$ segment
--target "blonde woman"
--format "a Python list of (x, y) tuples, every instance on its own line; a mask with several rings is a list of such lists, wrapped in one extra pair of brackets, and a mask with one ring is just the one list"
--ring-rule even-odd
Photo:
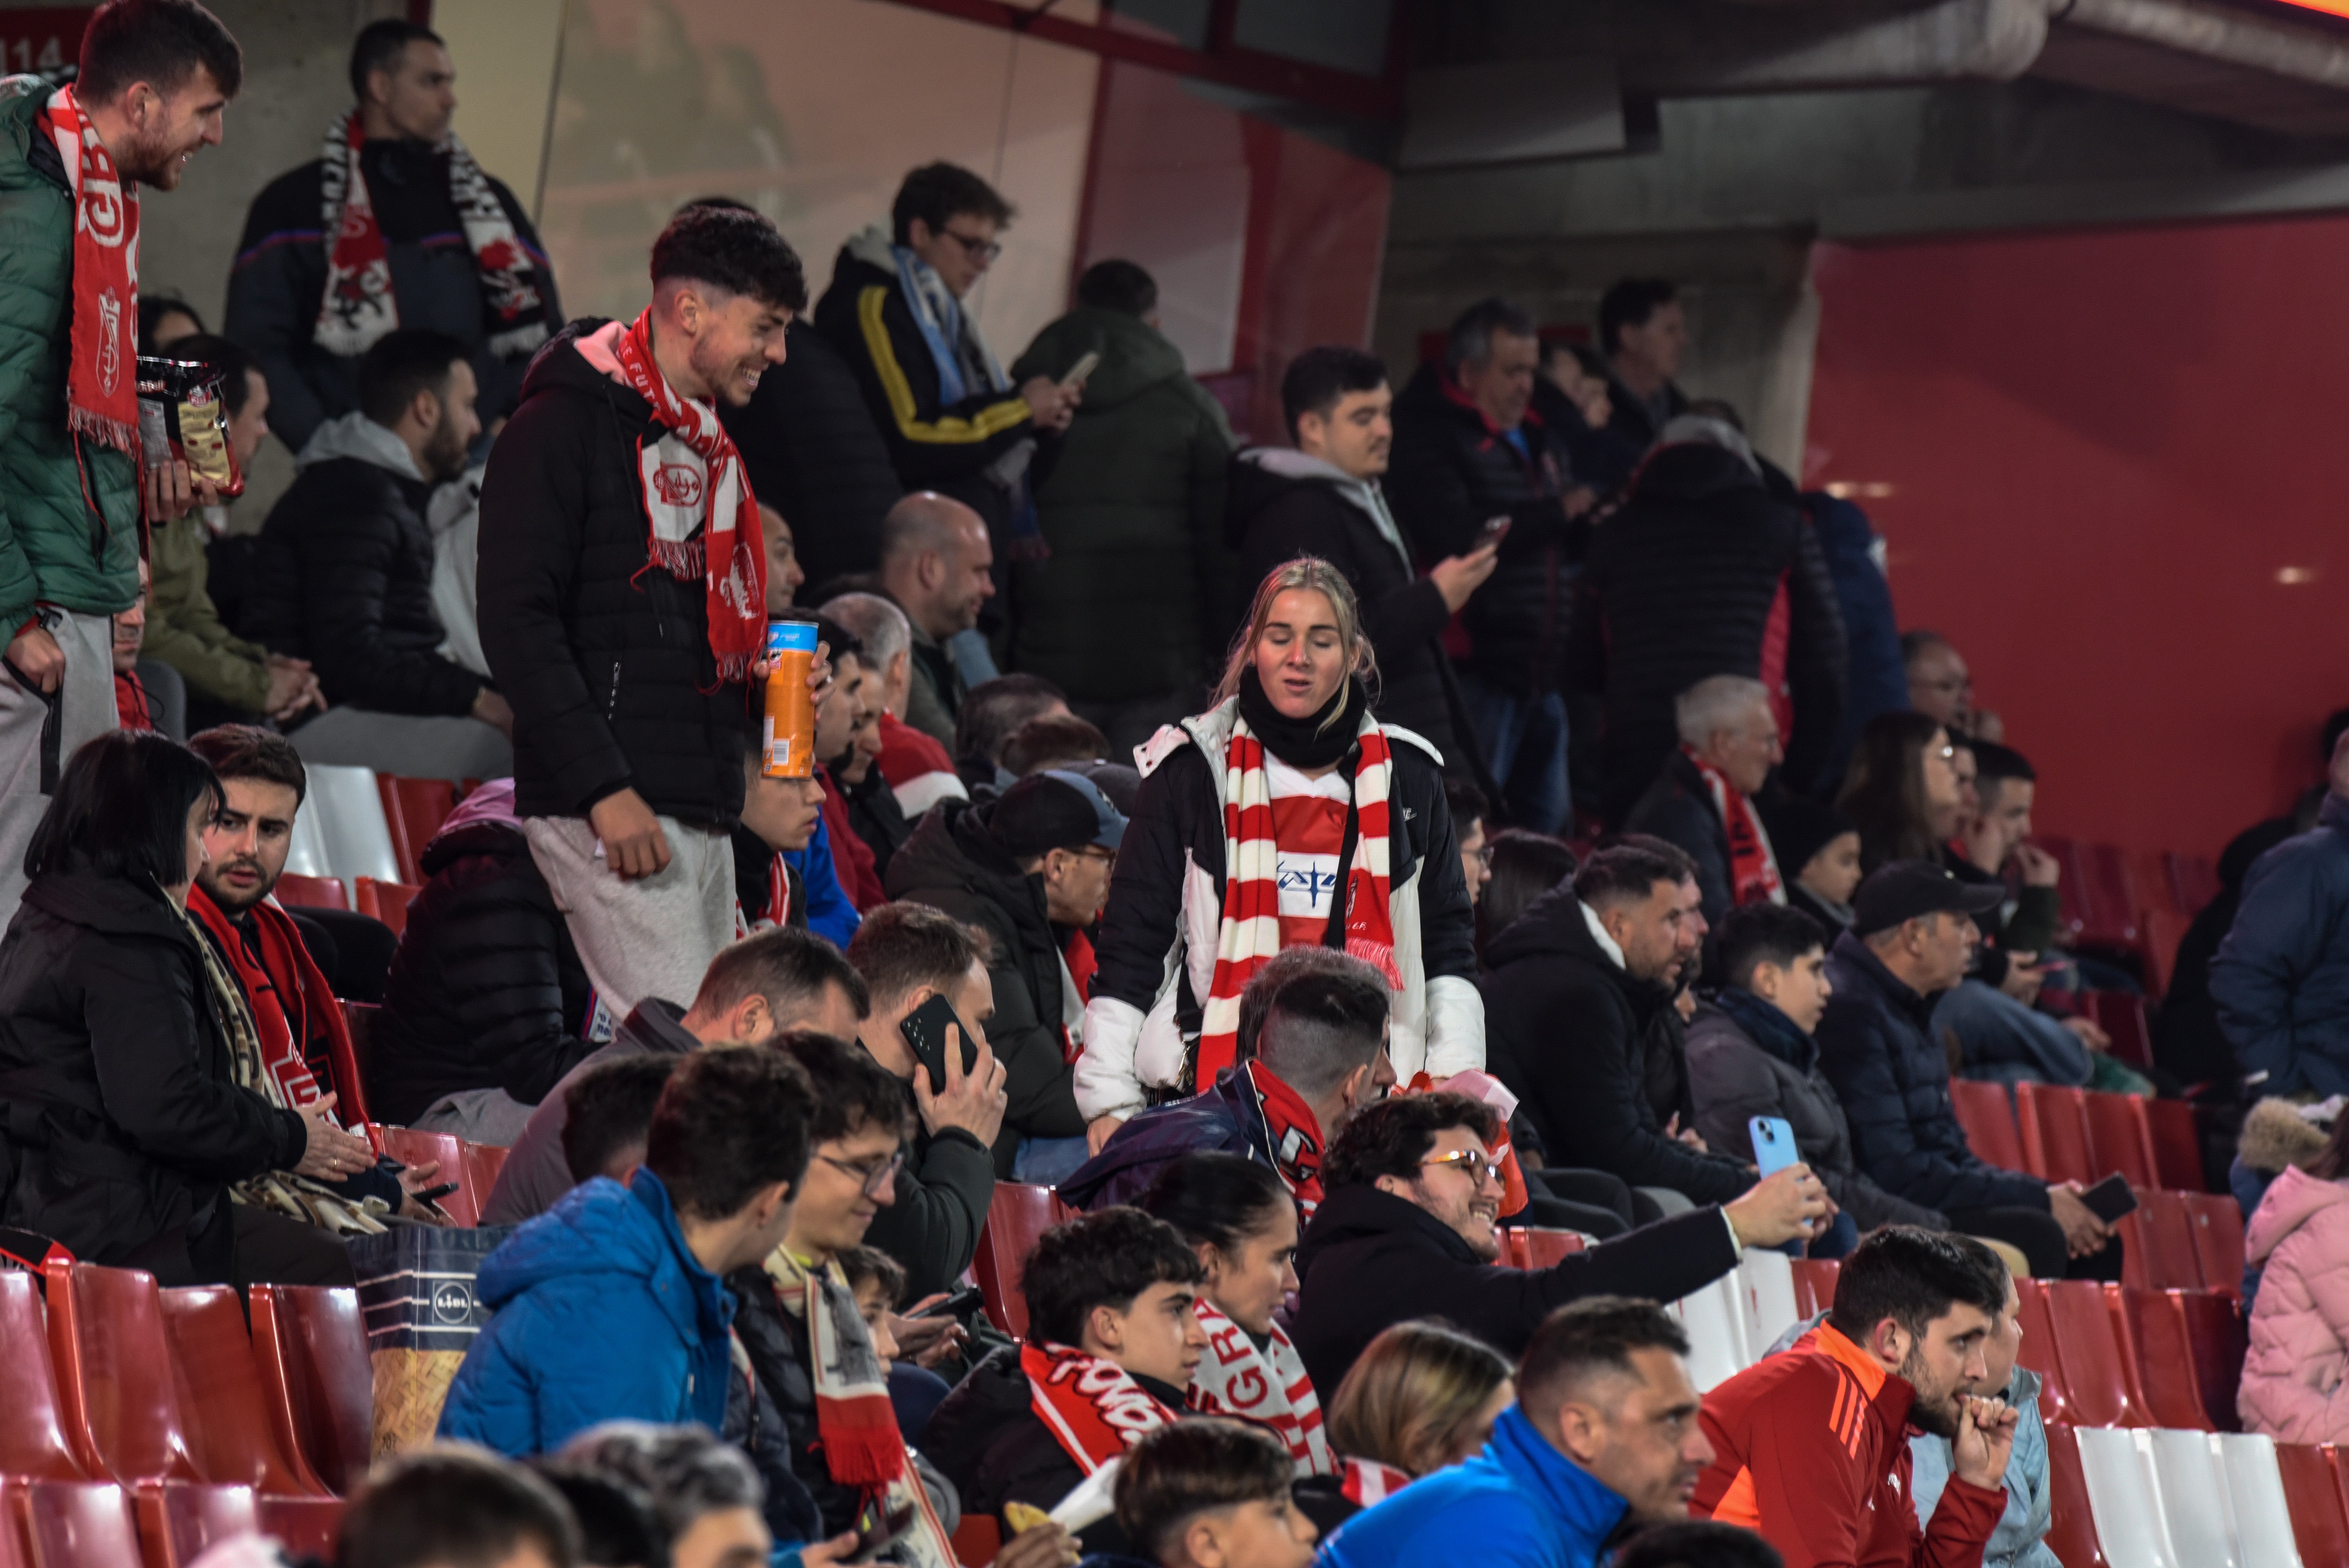
[(1491, 1346), (1448, 1328), (1421, 1320), (1392, 1325), (1377, 1336), (1346, 1375), (1331, 1400), (1327, 1429), (1330, 1446), (1341, 1459), (1347, 1497), (1366, 1507), (1420, 1476), (1462, 1462), (1482, 1449), (1501, 1413), (1516, 1401), (1511, 1363)]
[(1093, 1151), (1146, 1102), (1206, 1089), (1235, 1063), (1239, 998), (1250, 977), (1282, 947), (1309, 944), (1338, 947), (1375, 965), (1392, 986), (1390, 1056), (1403, 1084), (1423, 1069), (1436, 1078), (1484, 1065), (1484, 1009), (1475, 986), (1472, 907), (1443, 789), (1442, 758), (1408, 731), (1384, 729), (1371, 712), (1375, 665), (1351, 588), (1334, 566), (1303, 556), (1274, 569), (1257, 589), (1247, 627), (1236, 643), (1213, 709), (1163, 729), (1136, 754), (1144, 778), (1106, 904), (1074, 1088)]

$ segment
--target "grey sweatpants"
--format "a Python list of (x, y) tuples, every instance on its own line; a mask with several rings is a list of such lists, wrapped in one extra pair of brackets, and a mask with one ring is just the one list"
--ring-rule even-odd
[(306, 763), (367, 767), (379, 773), (456, 782), (509, 778), (513, 771), (512, 741), (494, 726), (471, 717), (393, 714), (339, 705), (301, 725), (288, 738)]
[(83, 743), (119, 726), (111, 661), (112, 617), (44, 608), (44, 621), (66, 657), (66, 672), (55, 696), (22, 686), (14, 676), (0, 668), (0, 930), (13, 918), (27, 882), (23, 865), (26, 850), (50, 800), (43, 791), (44, 733), (54, 706), (57, 721), (53, 758), (58, 771)]
[(663, 815), (658, 820), (672, 853), (667, 867), (650, 876), (625, 880), (609, 869), (595, 829), (584, 819), (532, 817), (522, 822), (534, 861), (565, 919), (584, 966), (603, 1006), (619, 1020), (648, 995), (689, 1008), (711, 960), (737, 936), (737, 919), (732, 845), (729, 835), (684, 824)]

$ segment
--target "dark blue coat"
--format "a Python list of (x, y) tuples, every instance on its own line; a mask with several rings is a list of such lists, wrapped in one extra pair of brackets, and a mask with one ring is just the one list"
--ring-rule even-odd
[(1877, 714), (1908, 708), (1909, 696), (1897, 616), (1887, 578), (1876, 554), (1878, 538), (1865, 512), (1854, 503), (1816, 490), (1802, 496), (1824, 556), (1843, 619), (1848, 655), (1846, 696), (1837, 734), (1818, 779), (1791, 781), (1798, 788), (1816, 788), (1831, 792), (1840, 782), (1861, 726)]
[(2049, 1208), (2045, 1183), (2037, 1178), (1990, 1166), (1972, 1152), (1953, 1112), (1948, 1060), (1930, 1028), (1931, 1002), (1892, 975), (1858, 937), (1847, 932), (1837, 939), (1826, 966), (1834, 989), (1816, 1033), (1822, 1067), (1847, 1112), (1855, 1162), (1884, 1191), (1940, 1212), (1999, 1207)]
[(1101, 1151), (1057, 1186), (1059, 1198), (1082, 1211), (1134, 1203), (1164, 1166), (1185, 1153), (1199, 1150), (1233, 1154), (1268, 1164), (1273, 1163), (1261, 1115), (1237, 1080), (1237, 1071), (1226, 1071), (1212, 1088), (1195, 1096), (1136, 1114), (1114, 1133)]
[(2255, 861), (2246, 878), (2236, 918), (2209, 966), (2209, 987), (2222, 1029), (2243, 1072), (2261, 1096), (2311, 1093), (2323, 1098), (2349, 1091), (2349, 799), (2329, 794), (2321, 809), (2317, 829), (2285, 841)]

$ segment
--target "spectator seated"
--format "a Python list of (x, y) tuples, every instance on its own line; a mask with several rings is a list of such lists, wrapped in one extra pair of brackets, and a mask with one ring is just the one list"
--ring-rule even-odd
[(1034, 718), (1071, 717), (1065, 694), (1054, 684), (1030, 674), (1000, 676), (971, 688), (957, 713), (953, 744), (957, 768), (966, 786), (980, 799), (999, 793), (1021, 776), (1005, 766), (1004, 748), (1013, 733)]
[(1245, 1421), (1205, 1418), (1165, 1427), (1144, 1435), (1126, 1454), (1114, 1487), (1115, 1522), (1139, 1561), (1164, 1568), (1308, 1568), (1319, 1532), (1295, 1497), (1288, 1458), (1276, 1439)]
[(1701, 681), (1677, 696), (1674, 712), (1682, 743), (1625, 819), (1626, 831), (1658, 836), (1682, 851), (1694, 863), (1705, 923), (1717, 930), (1732, 908), (1758, 902), (1785, 902), (1785, 876), (1754, 799), (1784, 757), (1767, 686), (1745, 677), (1723, 675)]

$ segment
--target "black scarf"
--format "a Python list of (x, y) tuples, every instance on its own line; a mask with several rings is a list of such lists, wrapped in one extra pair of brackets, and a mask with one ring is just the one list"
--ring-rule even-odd
[(1281, 714), (1266, 696), (1252, 664), (1242, 671), (1237, 696), (1238, 713), (1268, 752), (1299, 771), (1330, 767), (1343, 759), (1355, 745), (1368, 698), (1366, 689), (1360, 677), (1351, 676), (1326, 707), (1311, 717), (1295, 720)]

